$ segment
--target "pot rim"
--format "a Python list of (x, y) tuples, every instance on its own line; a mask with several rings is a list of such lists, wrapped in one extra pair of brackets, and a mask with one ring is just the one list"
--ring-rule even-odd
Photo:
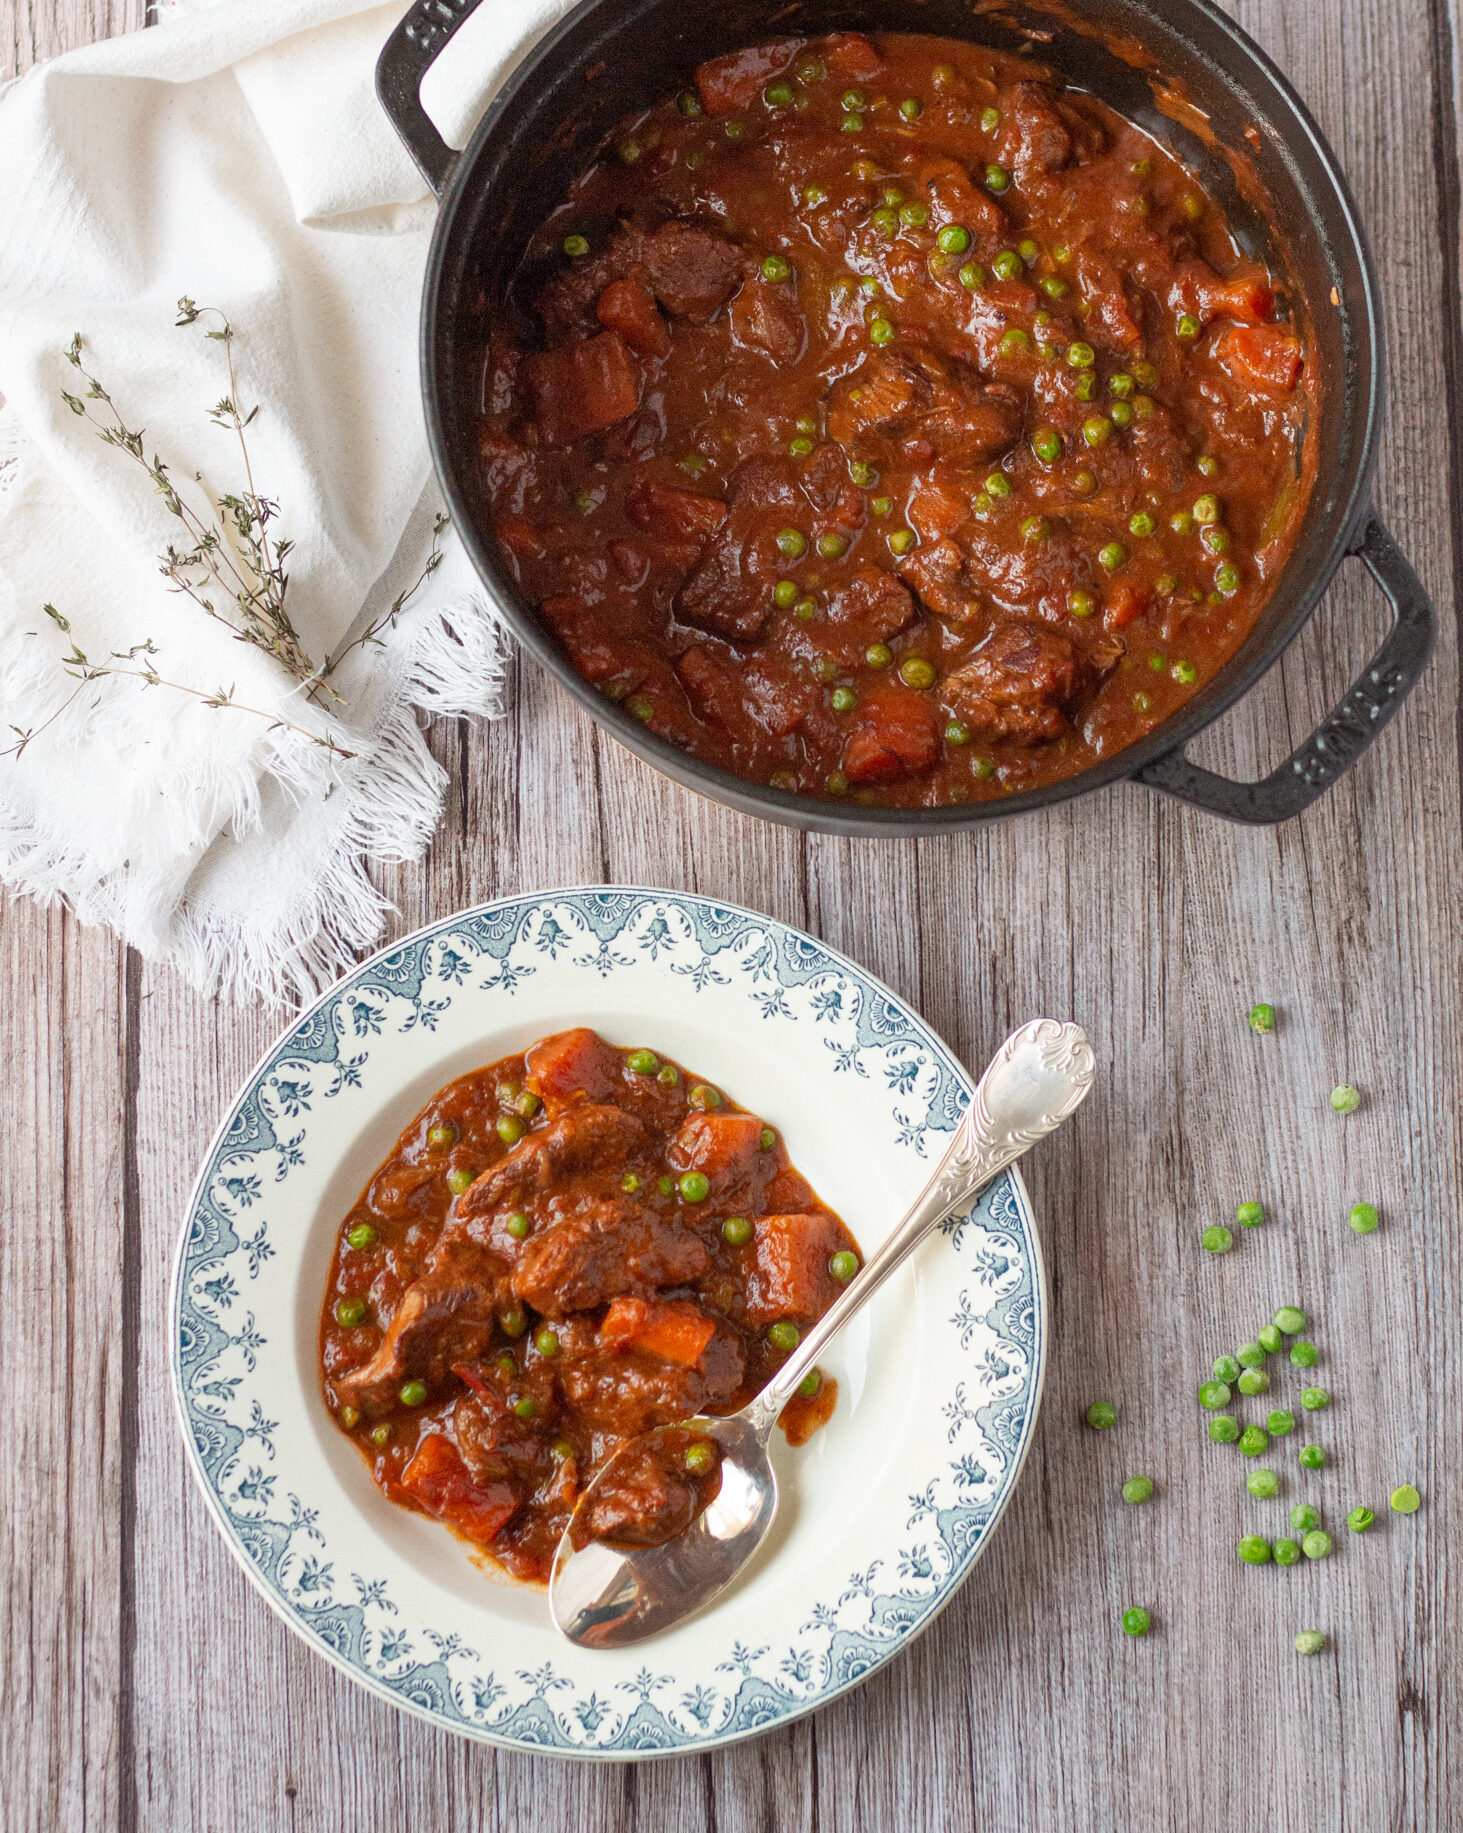
[[(1367, 366), (1355, 376), (1356, 396), (1350, 411), (1358, 451), (1347, 496), (1327, 511), (1332, 527), (1323, 555), (1283, 621), (1258, 645), (1252, 629), (1219, 674), (1197, 695), (1143, 737), (1071, 776), (996, 800), (959, 802), (933, 807), (885, 807), (841, 802), (774, 788), (704, 761), (657, 737), (585, 680), (520, 600), (518, 589), (479, 526), (461, 487), (442, 411), (437, 334), (446, 253), (484, 144), (515, 105), (521, 92), (558, 53), (561, 42), (597, 11), (619, 11), (619, 0), (580, 0), (519, 62), (493, 98), (453, 165), (443, 193), (428, 255), (418, 330), (424, 414), (433, 465), (455, 527), (499, 614), (538, 663), (632, 754), (681, 786), (738, 811), (799, 829), (855, 837), (912, 837), (968, 830), (982, 823), (1052, 806), (1140, 774), (1149, 765), (1184, 748), (1246, 695), (1276, 665), (1314, 613), (1369, 514), (1385, 393), (1383, 321), (1375, 267), (1360, 213), (1340, 163), (1300, 95), (1264, 51), (1211, 0), (1165, 0), (1166, 24), (1183, 11), (1199, 16), (1226, 41), (1226, 50), (1270, 85), (1291, 117), (1282, 132), (1272, 113), (1267, 118), (1292, 157), (1301, 146), (1329, 187), (1345, 228), (1359, 277), (1352, 321), (1366, 327)], [(1328, 463), (1323, 453), (1310, 499), (1313, 505)]]

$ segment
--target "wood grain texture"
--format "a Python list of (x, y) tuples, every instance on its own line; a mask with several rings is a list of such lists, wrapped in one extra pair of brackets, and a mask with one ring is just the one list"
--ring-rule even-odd
[[(244, 1584), (188, 1479), (168, 1394), (161, 1324), (175, 1233), (201, 1145), (276, 1023), (204, 1001), (61, 916), (4, 908), (4, 1227), (0, 1234), (0, 1357), (14, 1398), (0, 1413), (3, 1467), (26, 1474), (0, 1501), (7, 1597), (0, 1827), (194, 1833), (452, 1827), (698, 1833), (1175, 1829), (1449, 1833), (1463, 1821), (1461, 1514), (1450, 1476), (1463, 1409), (1463, 1206), (1455, 1035), (1463, 985), (1456, 585), (1463, 570), (1463, 421), (1454, 45), (1460, 0), (1398, 8), (1388, 0), (1242, 0), (1235, 13), (1294, 80), (1343, 158), (1379, 252), (1394, 376), (1378, 502), (1444, 612), (1434, 672), (1358, 769), (1300, 821), (1268, 833), (1226, 828), (1130, 788), (952, 842), (852, 843), (776, 831), (684, 794), (628, 758), (528, 663), (506, 722), (438, 727), (432, 742), (457, 782), (445, 824), (425, 865), (385, 875), (401, 929), (498, 893), (588, 880), (667, 884), (734, 898), (811, 929), (891, 981), (974, 1063), (1035, 1010), (1071, 1014), (1091, 1028), (1103, 1074), (1099, 1095), (1031, 1166), (1054, 1301), (1047, 1397), (1027, 1476), (974, 1579), (917, 1645), (860, 1690), (802, 1724), (719, 1756), (598, 1769), (498, 1753), (432, 1731), (362, 1694), (300, 1647)], [(1256, 1526), (1279, 1532), (1283, 1505), (1246, 1498), (1239, 1459), (1206, 1442), (1192, 1396), (1213, 1355), (1247, 1338), (1282, 1301), (1308, 1309), (1335, 1404), (1311, 1429), (1333, 1458), (1305, 1488), (1337, 1519), (1357, 1500), (1380, 1510), (1373, 1532), (1291, 1572), (1240, 1568), (1233, 1540)], [(1195, 750), (1200, 762), (1248, 776), (1270, 768), (1349, 682), (1382, 631), (1382, 608), (1352, 567), (1280, 669)], [(0, 1), (11, 66), (127, 22), (88, 0)], [(1220, 1260), (1198, 1250), (1198, 1231), (1253, 1195), (1271, 1217)], [(1385, 1493), (1409, 1478), (1428, 1499), (1411, 1522), (1386, 1514)], [(1357, 1239), (1344, 1214), (1362, 1196), (1383, 1206), (1383, 1230)], [(1154, 1611), (1155, 1633), (1130, 1643), (1116, 1621), (1131, 1601)], [(1262, 996), (1282, 1010), (1275, 1036), (1254, 1038), (1243, 1015)], [(1117, 1402), (1119, 1427), (1097, 1436), (1079, 1418), (1094, 1397)], [(1357, 1115), (1335, 1118), (1325, 1097), (1343, 1079), (1367, 1091)], [(1159, 1487), (1142, 1510), (1119, 1503), (1120, 1481), (1144, 1470)], [(1299, 1434), (1267, 1458), (1295, 1499)], [(1303, 1662), (1290, 1645), (1309, 1626), (1333, 1638), (1325, 1656)]]

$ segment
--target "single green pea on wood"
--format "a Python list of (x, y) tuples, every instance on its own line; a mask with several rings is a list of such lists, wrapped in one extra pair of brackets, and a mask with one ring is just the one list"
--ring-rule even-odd
[(1198, 1390), (1198, 1398), (1201, 1406), (1210, 1411), (1216, 1411), (1228, 1405), (1233, 1396), (1229, 1383), (1218, 1380), (1210, 1380), (1201, 1384)]
[(1352, 1532), (1359, 1533), (1367, 1531), (1375, 1521), (1375, 1512), (1365, 1505), (1359, 1505), (1349, 1511), (1346, 1517), (1346, 1525)]
[(1097, 1401), (1090, 1405), (1084, 1417), (1089, 1427), (1098, 1430), (1110, 1429), (1115, 1423), (1117, 1415), (1115, 1407), (1108, 1401)]
[(1276, 1023), (1276, 1012), (1274, 1006), (1267, 1003), (1258, 1003), (1249, 1010), (1248, 1021), (1251, 1029), (1261, 1035), (1268, 1034), (1274, 1031)]
[(1354, 1232), (1363, 1235), (1374, 1233), (1379, 1224), (1379, 1212), (1376, 1206), (1368, 1202), (1361, 1202), (1352, 1207), (1348, 1215), (1348, 1222)]
[(1389, 1504), (1393, 1511), (1402, 1514), (1413, 1514), (1419, 1509), (1422, 1498), (1419, 1491), (1412, 1484), (1402, 1484), (1392, 1491), (1389, 1498)]
[(1262, 1327), (1257, 1333), (1257, 1340), (1267, 1354), (1272, 1354), (1278, 1351), (1282, 1346), (1282, 1334), (1277, 1326), (1271, 1324)]
[(1139, 1505), (1150, 1499), (1154, 1491), (1154, 1484), (1151, 1478), (1144, 1476), (1136, 1476), (1124, 1482), (1121, 1493), (1124, 1501), (1130, 1504)]
[(1301, 1547), (1297, 1541), (1288, 1537), (1279, 1537), (1272, 1544), (1272, 1554), (1275, 1564), (1282, 1566), (1290, 1566), (1299, 1562), (1302, 1557)]
[(1122, 1626), (1126, 1634), (1133, 1637), (1138, 1637), (1147, 1633), (1151, 1625), (1151, 1615), (1145, 1608), (1134, 1606), (1125, 1610), (1122, 1617)]
[(1320, 1653), (1325, 1649), (1326, 1638), (1320, 1631), (1302, 1631), (1296, 1636), (1294, 1645), (1297, 1653), (1306, 1656), (1312, 1656)]
[(1240, 1393), (1248, 1397), (1252, 1397), (1268, 1392), (1270, 1385), (1270, 1376), (1265, 1370), (1247, 1368), (1242, 1371), (1237, 1384)]
[(1266, 1415), (1266, 1429), (1272, 1437), (1286, 1436), (1295, 1429), (1295, 1415), (1287, 1409), (1274, 1409)]
[(1213, 1365), (1213, 1374), (1216, 1380), (1232, 1383), (1237, 1381), (1241, 1372), (1241, 1366), (1237, 1359), (1230, 1355), (1221, 1355), (1215, 1358)]
[(1275, 1472), (1267, 1468), (1259, 1468), (1250, 1472), (1246, 1479), (1246, 1488), (1252, 1496), (1262, 1499), (1272, 1499), (1279, 1494), (1279, 1479)]
[(1295, 1367), (1308, 1369), (1315, 1367), (1319, 1361), (1319, 1352), (1314, 1345), (1306, 1341), (1299, 1340), (1292, 1344), (1290, 1351), (1290, 1360)]
[(1292, 1507), (1289, 1514), (1290, 1525), (1298, 1531), (1304, 1532), (1318, 1526), (1320, 1518), (1319, 1511), (1315, 1505), (1310, 1503), (1299, 1503)]
[(1259, 1201), (1252, 1200), (1239, 1203), (1236, 1212), (1236, 1219), (1242, 1227), (1250, 1228), (1258, 1226), (1264, 1222), (1264, 1207)]
[(1258, 1455), (1267, 1448), (1269, 1441), (1267, 1433), (1259, 1426), (1251, 1425), (1244, 1428), (1238, 1441), (1239, 1449), (1243, 1455), (1252, 1457)]
[(1308, 1387), (1303, 1392), (1301, 1397), (1302, 1405), (1307, 1411), (1315, 1411), (1325, 1409), (1330, 1403), (1330, 1395), (1326, 1389), (1319, 1387)]
[(1304, 1312), (1295, 1306), (1282, 1306), (1274, 1313), (1273, 1325), (1286, 1335), (1294, 1335), (1304, 1328), (1307, 1320)]
[(1243, 1344), (1236, 1352), (1236, 1358), (1244, 1369), (1262, 1369), (1266, 1359), (1265, 1352), (1257, 1340)]
[(1221, 1225), (1210, 1225), (1201, 1233), (1201, 1246), (1211, 1253), (1223, 1253), (1229, 1251), (1233, 1244), (1233, 1235), (1229, 1229)]
[(1256, 1535), (1245, 1535), (1237, 1542), (1237, 1549), (1240, 1559), (1245, 1563), (1253, 1565), (1268, 1563), (1272, 1557), (1272, 1547), (1263, 1537)]
[(1347, 1115), (1353, 1113), (1360, 1107), (1362, 1098), (1359, 1090), (1354, 1085), (1341, 1085), (1333, 1088), (1330, 1097), (1330, 1105), (1337, 1114)]
[(1319, 1559), (1328, 1556), (1331, 1552), (1334, 1544), (1330, 1534), (1318, 1528), (1306, 1533), (1301, 1540), (1302, 1551), (1308, 1559)]
[(1302, 1447), (1298, 1453), (1298, 1461), (1304, 1467), (1310, 1469), (1318, 1469), (1323, 1468), (1326, 1460), (1325, 1452), (1321, 1447), (1314, 1445), (1307, 1445)]
[(1242, 1433), (1239, 1423), (1232, 1415), (1218, 1414), (1208, 1421), (1208, 1431), (1211, 1439), (1220, 1443), (1236, 1443)]

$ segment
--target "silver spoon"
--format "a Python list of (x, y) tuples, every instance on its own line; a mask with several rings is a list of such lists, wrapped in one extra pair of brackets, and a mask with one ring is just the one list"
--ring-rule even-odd
[(834, 1337), (941, 1221), (971, 1204), (986, 1184), (1071, 1115), (1090, 1091), (1095, 1061), (1085, 1034), (1077, 1025), (1044, 1018), (1029, 1022), (1009, 1036), (983, 1074), (946, 1154), (902, 1221), (753, 1401), (733, 1416), (698, 1416), (680, 1426), (719, 1442), (722, 1482), (715, 1498), (684, 1532), (664, 1545), (621, 1549), (593, 1539), (576, 1548), (573, 1532), (598, 1492), (610, 1485), (620, 1460), (655, 1434), (642, 1435), (621, 1448), (583, 1493), (556, 1551), (549, 1598), (554, 1625), (570, 1640), (594, 1648), (624, 1647), (665, 1631), (703, 1609), (731, 1583), (764, 1540), (776, 1510), (779, 1489), (766, 1446), (781, 1411)]

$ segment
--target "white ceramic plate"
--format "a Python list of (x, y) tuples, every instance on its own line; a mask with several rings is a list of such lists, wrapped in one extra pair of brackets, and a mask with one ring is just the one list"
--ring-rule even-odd
[(969, 1078), (940, 1040), (890, 990), (817, 940), (752, 912), (681, 893), (600, 887), (511, 898), (442, 920), (362, 964), (305, 1012), (254, 1070), (209, 1149), (190, 1205), (176, 1264), (170, 1322), (174, 1389), (193, 1466), (229, 1546), (270, 1604), (310, 1645), (371, 1691), (448, 1729), (514, 1748), (617, 1759), (708, 1749), (782, 1724), (830, 1700), (896, 1655), (955, 1594), (1010, 1496), (1034, 1426), (1045, 1355), (1045, 1281), (1027, 1194), (1013, 1171), (924, 1246), (845, 1333), (826, 1362), (840, 1384), (834, 1420), (799, 1452), (774, 1435), (783, 1504), (770, 1538), (745, 1580), (704, 1616), (636, 1650), (596, 1652), (569, 1645), (552, 1628), (543, 1591), (490, 1582), (443, 1527), (387, 1502), (324, 1409), (316, 1365), (318, 1312), (338, 1224), (406, 1123), (447, 1080), (571, 1024), (589, 1024), (620, 1045), (647, 1044), (708, 1077), (782, 1130), (793, 1162), (871, 1251), (921, 1187), (970, 1096)]

